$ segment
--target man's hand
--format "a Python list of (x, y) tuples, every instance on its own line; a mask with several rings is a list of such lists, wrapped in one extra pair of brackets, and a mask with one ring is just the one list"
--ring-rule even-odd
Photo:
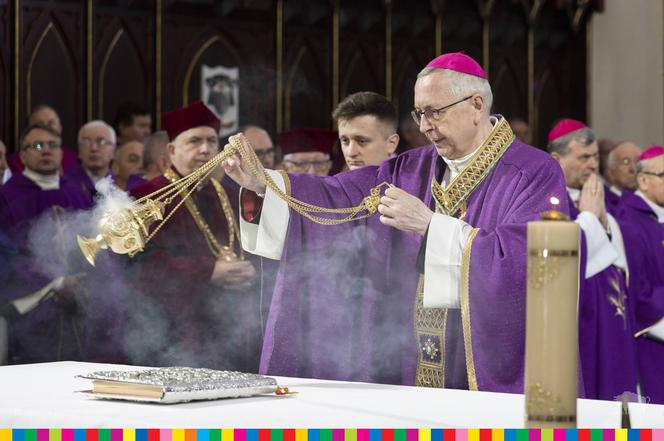
[(238, 288), (248, 286), (255, 276), (256, 272), (250, 261), (236, 261), (230, 262), (222, 260), (218, 260), (215, 265), (210, 281), (214, 285), (227, 288)]
[(423, 236), (426, 232), (432, 217), (433, 213), (422, 201), (406, 192), (396, 187), (391, 187), (386, 190), (384, 195), (381, 199), (378, 209), (381, 223), (398, 229), (403, 231), (414, 232)]
[(596, 216), (606, 229), (608, 221), (605, 207), (604, 194), (604, 187), (600, 180), (596, 174), (592, 174), (585, 182), (582, 188), (578, 203), (578, 207), (579, 211), (586, 211), (590, 212)]
[[(242, 187), (260, 194), (265, 194), (265, 184), (261, 182), (259, 178), (253, 175), (248, 169), (246, 165), (238, 154), (235, 154), (222, 162), (222, 166), (228, 176), (229, 176)], [(230, 147), (227, 143), (225, 149)]]

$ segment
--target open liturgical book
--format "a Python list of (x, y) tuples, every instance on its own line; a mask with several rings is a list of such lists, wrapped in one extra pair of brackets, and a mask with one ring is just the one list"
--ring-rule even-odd
[(198, 400), (245, 397), (262, 394), (272, 394), (283, 395), (292, 394), (288, 389), (279, 387), (275, 379), (261, 375), (229, 371), (222, 371), (200, 368), (174, 367), (132, 371), (100, 371), (77, 376), (81, 378), (92, 379), (93, 389), (82, 392), (97, 398), (152, 402), (165, 404)]

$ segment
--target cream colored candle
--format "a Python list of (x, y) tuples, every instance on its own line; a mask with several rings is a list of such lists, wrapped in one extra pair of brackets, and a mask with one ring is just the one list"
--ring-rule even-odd
[[(528, 278), (526, 332), (525, 388), (526, 406), (526, 426), (544, 428), (555, 427), (576, 428), (578, 336), (579, 246), (579, 226), (554, 209), (542, 214), (542, 220), (528, 223)], [(553, 197), (551, 202), (557, 206), (557, 200)]]

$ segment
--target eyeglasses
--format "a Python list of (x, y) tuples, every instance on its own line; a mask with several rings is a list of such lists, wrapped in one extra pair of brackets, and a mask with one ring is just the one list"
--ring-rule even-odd
[(103, 148), (108, 146), (113, 145), (113, 143), (107, 139), (101, 137), (94, 140), (87, 138), (81, 139), (79, 142), (79, 146), (84, 147), (89, 147), (93, 145), (97, 145), (98, 147)]
[(265, 149), (255, 150), (255, 155), (256, 153), (257, 157), (261, 158), (272, 155), (274, 154), (275, 150), (274, 148), (267, 148), (269, 149)]
[(283, 160), (291, 165), (294, 172), (303, 172), (307, 171), (312, 166), (316, 172), (324, 172), (332, 160), (310, 161), (303, 161)]
[(43, 151), (47, 146), (52, 150), (58, 149), (61, 147), (61, 143), (58, 141), (36, 141), (32, 143), (24, 145), (22, 148), (24, 150), (33, 149), (37, 151)]
[(420, 126), (422, 115), (429, 121), (439, 121), (444, 112), (455, 105), (467, 100), (474, 95), (470, 95), (453, 103), (443, 107), (436, 109), (427, 109), (423, 111), (413, 110), (411, 112), (412, 117), (416, 124)]
[(662, 171), (658, 173), (644, 171), (641, 173), (654, 176), (660, 178), (664, 178), (664, 171)]

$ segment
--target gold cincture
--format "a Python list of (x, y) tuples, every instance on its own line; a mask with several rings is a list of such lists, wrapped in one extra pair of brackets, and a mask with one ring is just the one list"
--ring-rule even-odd
[[(97, 253), (102, 249), (110, 249), (117, 254), (127, 254), (131, 257), (143, 250), (145, 246), (189, 197), (201, 183), (206, 180), (223, 161), (238, 153), (249, 171), (295, 211), (313, 222), (324, 225), (335, 225), (367, 218), (376, 213), (380, 202), (382, 188), (391, 185), (384, 182), (370, 190), (370, 194), (364, 198), (360, 204), (354, 207), (333, 209), (312, 205), (294, 198), (280, 189), (263, 167), (249, 142), (241, 133), (230, 137), (229, 141), (230, 145), (192, 173), (158, 190), (135, 201), (132, 207), (119, 210), (108, 210), (102, 217), (99, 223), (99, 234), (93, 239), (77, 236), (79, 246), (88, 261), (93, 265)], [(225, 251), (233, 251), (229, 241), (229, 247), (222, 246), (218, 249), (221, 257), (227, 259), (234, 258)], [(165, 207), (172, 203), (178, 194), (181, 198), (165, 218)], [(229, 224), (229, 235), (232, 228), (236, 238), (237, 226)], [(149, 228), (155, 221), (160, 221), (150, 233)], [(321, 213), (332, 217), (320, 217)]]

